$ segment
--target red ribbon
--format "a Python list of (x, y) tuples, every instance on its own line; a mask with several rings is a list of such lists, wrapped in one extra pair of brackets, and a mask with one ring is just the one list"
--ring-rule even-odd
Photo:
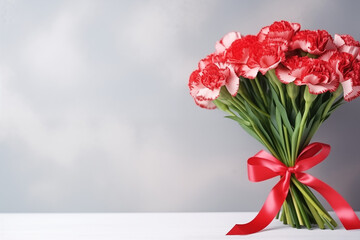
[(321, 194), (329, 203), (339, 218), (343, 225), (347, 230), (354, 229), (360, 229), (360, 221), (352, 208), (341, 195), (328, 185), (320, 180), (308, 174), (303, 172), (313, 167), (321, 162), (327, 157), (330, 152), (330, 145), (319, 143), (312, 143), (303, 150), (298, 157), (293, 167), (288, 167), (270, 154), (262, 150), (253, 157), (248, 159), (248, 176), (250, 181), (257, 182), (266, 180), (277, 176), (281, 176), (280, 180), (273, 188), (267, 198), (263, 206), (255, 218), (247, 224), (236, 224), (226, 235), (243, 235), (255, 233), (265, 228), (275, 218), (287, 196), (289, 189), (291, 178), (291, 174), (294, 174), (298, 181), (312, 188)]

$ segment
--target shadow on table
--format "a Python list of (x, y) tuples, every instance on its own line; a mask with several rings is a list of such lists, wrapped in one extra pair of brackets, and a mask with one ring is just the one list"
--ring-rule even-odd
[[(293, 228), (287, 225), (282, 225), (280, 226), (274, 226), (268, 227), (262, 230), (261, 232), (264, 232), (278, 229)], [(308, 229), (304, 227), (300, 229), (295, 229), (298, 230), (302, 230), (306, 231), (311, 230), (322, 230), (320, 229), (315, 227), (311, 229)], [(340, 224), (334, 229), (337, 230), (344, 229), (344, 227)], [(329, 229), (322, 229), (325, 230), (331, 230)]]

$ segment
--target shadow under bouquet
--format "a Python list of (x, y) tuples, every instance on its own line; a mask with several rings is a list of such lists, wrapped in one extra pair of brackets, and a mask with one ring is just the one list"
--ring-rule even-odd
[(309, 143), (320, 126), (331, 114), (334, 110), (346, 101), (350, 101), (360, 96), (360, 43), (348, 35), (335, 35), (333, 39), (326, 30), (300, 30), (300, 24), (281, 20), (261, 29), (257, 35), (242, 35), (238, 32), (230, 32), (215, 44), (215, 52), (200, 61), (196, 70), (190, 75), (189, 84), (190, 93), (196, 104), (203, 108), (210, 109), (218, 108), (228, 114), (227, 118), (234, 120), (247, 132), (265, 146), (270, 153), (261, 151), (248, 160), (248, 174), (251, 181), (262, 181), (279, 175), (280, 180), (271, 191), (262, 208), (254, 220), (246, 224), (238, 224), (227, 234), (250, 234), (265, 228), (276, 216), (285, 224), (298, 228), (303, 226), (309, 229), (316, 225), (322, 229), (327, 228), (333, 229), (338, 225), (314, 195), (309, 187), (319, 192), (329, 203), (346, 229), (360, 228), (360, 221), (350, 206), (337, 192), (324, 182), (304, 172), (324, 160), (330, 152), (330, 146), (323, 143)]

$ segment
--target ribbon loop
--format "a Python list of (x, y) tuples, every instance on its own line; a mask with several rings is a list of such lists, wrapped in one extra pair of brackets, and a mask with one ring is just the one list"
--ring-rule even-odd
[(321, 194), (329, 203), (346, 229), (360, 229), (360, 221), (354, 211), (342, 196), (327, 184), (312, 176), (303, 172), (322, 162), (330, 154), (330, 145), (315, 142), (309, 145), (301, 152), (295, 162), (294, 167), (287, 167), (282, 162), (275, 158), (270, 154), (262, 150), (253, 157), (249, 158), (248, 163), (248, 174), (249, 180), (254, 182), (263, 181), (277, 176), (281, 176), (280, 180), (273, 188), (267, 198), (263, 206), (255, 218), (247, 224), (236, 224), (226, 235), (243, 235), (255, 233), (265, 228), (275, 217), (280, 210), (282, 205), (286, 198), (289, 191), (290, 182), (292, 173), (294, 173), (296, 178), (302, 183), (312, 188)]
[(281, 162), (275, 158), (270, 154), (262, 150), (254, 156), (248, 159), (248, 177), (250, 181), (257, 182), (266, 180), (277, 176), (282, 175), (286, 172), (287, 167)]
[(313, 167), (321, 162), (326, 159), (329, 154), (331, 149), (330, 145), (316, 142), (311, 144), (304, 148), (304, 149), (299, 155), (295, 163), (295, 167), (297, 167), (297, 170), (301, 172), (305, 171)]

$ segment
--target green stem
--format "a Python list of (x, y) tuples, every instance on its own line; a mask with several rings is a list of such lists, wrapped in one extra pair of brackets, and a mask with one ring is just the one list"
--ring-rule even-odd
[(296, 102), (295, 103), (296, 99), (295, 98), (291, 98), (291, 102), (294, 109), (297, 114), (299, 110), (298, 109)]
[(295, 179), (294, 177), (291, 177), (292, 182), (293, 182), (302, 194), (303, 195), (305, 200), (309, 202), (317, 211), (320, 215), (321, 216), (325, 218), (329, 221), (331, 222), (333, 220), (325, 210), (323, 210), (307, 192), (304, 188), (302, 184), (296, 180)]
[(334, 230), (334, 227), (332, 225), (327, 219), (323, 218), (322, 219), (328, 227), (332, 230)]
[(316, 222), (320, 229), (324, 229), (325, 227), (324, 228), (324, 223), (322, 219), (314, 208), (310, 202), (307, 198), (304, 198), (314, 218)]
[(282, 103), (286, 110), (285, 99), (284, 92), (282, 84), (277, 77), (275, 73), (275, 70), (271, 69), (273, 70), (269, 70), (266, 74), (266, 75), (270, 80), (272, 82), (276, 85), (278, 89), (280, 94), (280, 98)]
[(309, 130), (307, 135), (302, 145), (302, 148), (308, 145), (319, 127), (320, 127), (321, 123), (322, 122), (318, 121), (314, 123), (313, 123)]
[(280, 218), (280, 222), (281, 220), (285, 225), (286, 223), (286, 219), (284, 207), (283, 206)]
[(294, 191), (293, 186), (290, 186), (290, 193), (292, 200), (296, 213), (298, 220), (300, 225), (304, 225), (303, 218), (301, 213), (299, 207), (298, 201), (296, 200)]
[[(296, 147), (295, 153), (295, 157), (297, 157), (298, 156), (299, 148), (301, 144), (301, 141), (304, 129), (306, 122), (307, 116), (308, 116), (311, 105), (312, 104), (306, 101), (305, 104), (305, 108), (304, 113), (301, 120), (300, 125)], [(295, 163), (295, 159), (292, 159), (293, 163), (294, 165)]]
[(299, 221), (297, 215), (296, 208), (295, 210), (294, 201), (293, 203), (292, 199), (290, 195), (292, 194), (289, 194), (287, 198), (289, 210), (290, 215), (292, 219), (292, 221), (295, 227), (298, 228), (300, 227)]
[(275, 158), (280, 159), (277, 154), (276, 152), (268, 142), (264, 136), (263, 136), (261, 132), (257, 127), (255, 123), (254, 125), (254, 122), (249, 119), (252, 126), (255, 132), (259, 137), (263, 143)]
[(262, 111), (266, 111), (266, 109), (260, 98), (258, 99), (260, 100), (256, 99), (255, 98), (256, 98), (260, 96), (261, 95), (257, 85), (255, 82), (255, 80), (251, 80), (251, 79), (249, 80), (252, 87), (252, 91), (256, 93), (254, 94), (253, 94), (255, 100), (255, 101), (258, 106)]
[(311, 228), (311, 225), (310, 220), (304, 208), (303, 202), (301, 197), (299, 196), (297, 192), (298, 190), (292, 184), (290, 187), (291, 193), (294, 197), (299, 209), (304, 225), (309, 229)]
[(332, 97), (331, 98), (326, 106), (322, 115), (322, 119), (326, 119), (325, 118), (329, 111), (332, 106), (332, 105), (336, 98)]
[(258, 77), (255, 77), (255, 82), (257, 86), (260, 93), (261, 97), (263, 100), (265, 106), (267, 107), (268, 105), (267, 101), (261, 86), (259, 81)]
[(231, 100), (232, 103), (239, 107), (239, 110), (243, 110), (241, 111), (246, 112), (246, 109), (244, 105), (237, 97), (236, 95), (236, 97), (232, 97)]
[[(284, 90), (282, 84), (277, 77), (274, 71), (275, 70), (269, 70), (266, 74), (268, 78), (273, 85), (277, 86), (278, 90), (280, 94), (280, 98), (281, 102), (285, 109), (286, 109), (286, 103), (285, 99)], [(291, 153), (290, 148), (289, 137), (288, 132), (285, 126), (283, 126), (284, 138), (286, 147), (287, 155), (288, 160), (287, 166), (290, 166), (291, 162), (288, 162), (291, 161)]]
[(240, 94), (242, 98), (248, 102), (246, 103), (250, 103), (248, 104), (260, 113), (262, 113), (264, 115), (268, 118), (270, 118), (270, 115), (259, 108), (259, 107), (254, 104), (252, 100), (248, 98), (247, 94), (241, 91), (239, 91)]
[(286, 165), (289, 166), (291, 165), (292, 167), (291, 162), (291, 155), (290, 146), (288, 132), (285, 126), (283, 124), (283, 130), (286, 149), (287, 157), (287, 159), (283, 161), (286, 161)]
[(294, 224), (290, 215), (289, 207), (286, 200), (285, 202), (284, 200), (283, 206), (285, 213), (285, 214), (288, 224), (292, 226), (293, 228), (294, 226)]
[(335, 228), (337, 225), (337, 223), (335, 221), (325, 209), (316, 197), (307, 186), (303, 185), (304, 187), (304, 189), (308, 194), (322, 210), (328, 217), (328, 219), (331, 219), (331, 223)]
[(326, 106), (322, 115), (322, 122), (324, 118), (325, 119), (335, 100), (343, 93), (343, 89), (340, 84), (340, 86), (337, 89), (337, 90), (333, 92), (331, 98), (330, 97), (328, 104), (327, 102), (327, 106)]

